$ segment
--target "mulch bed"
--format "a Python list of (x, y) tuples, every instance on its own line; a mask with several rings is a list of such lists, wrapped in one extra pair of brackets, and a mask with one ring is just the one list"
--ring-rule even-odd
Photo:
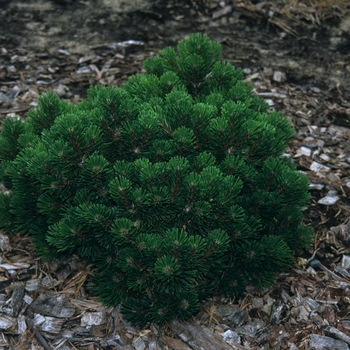
[[(311, 205), (305, 211), (305, 222), (316, 230), (314, 245), (299, 255), (292, 269), (279, 276), (274, 287), (264, 291), (249, 289), (241, 298), (232, 300), (215, 297), (202, 305), (199, 314), (187, 322), (177, 322), (161, 327), (153, 325), (143, 330), (134, 328), (122, 318), (118, 308), (104, 308), (88, 291), (86, 284), (91, 271), (75, 258), (64, 262), (55, 261), (44, 263), (36, 256), (30, 238), (17, 235), (9, 236), (0, 233), (0, 348), (21, 350), (30, 349), (173, 349), (177, 350), (200, 349), (322, 349), (331, 348), (350, 349), (350, 234), (349, 214), (350, 172), (350, 102), (345, 98), (340, 86), (336, 84), (326, 88), (310, 84), (292, 83), (283, 69), (274, 67), (260, 67), (251, 60), (249, 66), (243, 66), (245, 79), (253, 84), (255, 93), (268, 101), (272, 109), (283, 111), (290, 119), (296, 129), (295, 139), (289, 144), (286, 154), (294, 159), (299, 170), (305, 172), (310, 179)], [(9, 48), (0, 45), (0, 117), (26, 117), (26, 112), (37, 105), (40, 94), (48, 90), (54, 91), (62, 98), (75, 103), (85, 98), (88, 86), (95, 84), (120, 86), (130, 75), (141, 72), (144, 59), (157, 53), (158, 48), (145, 42), (131, 40), (109, 43), (93, 46), (87, 55), (72, 53), (65, 49), (36, 52), (23, 48)], [(298, 37), (302, 28), (315, 28), (325, 21), (341, 19), (350, 11), (349, 1), (290, 1), (277, 5), (273, 2), (241, 1), (226, 4), (212, 1), (205, 5), (194, 1), (191, 8), (216, 20), (240, 11), (243, 21), (265, 20), (288, 35)], [(180, 24), (183, 17), (178, 3), (174, 2), (174, 19)], [(227, 35), (222, 33), (222, 42), (227, 42)], [(223, 58), (230, 51), (224, 48)]]

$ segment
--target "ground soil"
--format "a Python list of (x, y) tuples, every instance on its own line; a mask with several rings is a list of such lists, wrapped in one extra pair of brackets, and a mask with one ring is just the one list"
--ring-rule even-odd
[[(194, 32), (202, 32), (223, 45), (223, 59), (244, 70), (246, 78), (253, 82), (256, 77), (273, 92), (284, 92), (295, 97), (287, 102), (277, 99), (274, 107), (289, 115), (297, 130), (296, 140), (290, 145), (291, 149), (307, 143), (303, 138), (304, 130), (311, 126), (326, 127), (332, 125), (350, 128), (350, 30), (349, 1), (320, 1), (325, 7), (308, 7), (309, 2), (287, 1), (274, 2), (242, 1), (211, 1), (157, 0), (150, 8), (126, 13), (118, 13), (97, 5), (97, 0), (73, 1), (0, 0), (0, 92), (9, 94), (9, 87), (19, 83), (20, 88), (35, 87), (38, 94), (61, 84), (65, 89), (61, 96), (71, 101), (77, 101), (85, 97), (88, 86), (97, 83), (119, 85), (132, 74), (142, 71), (142, 61), (168, 45), (175, 46), (177, 42)], [(318, 201), (327, 192), (313, 191), (313, 203), (305, 213), (305, 222), (315, 228), (316, 238), (314, 246), (300, 256), (308, 259), (317, 247), (323, 264), (334, 264), (341, 255), (330, 255), (331, 249), (326, 245), (327, 233), (331, 227), (347, 223), (349, 211), (348, 193), (346, 189), (340, 202), (333, 206), (319, 206)], [(1, 118), (12, 113), (25, 117), (26, 111), (38, 101), (36, 96), (33, 104), (23, 102), (17, 110), (10, 106), (0, 105)], [(119, 57), (123, 64), (115, 63), (116, 79), (104, 80), (102, 70), (107, 61), (114, 57)], [(76, 72), (86, 62), (90, 62), (89, 68), (95, 73), (94, 77), (77, 78)], [(288, 279), (282, 278), (271, 294), (276, 296), (289, 283)], [(22, 63), (17, 57), (30, 57), (37, 62), (36, 70), (31, 70), (24, 58)], [(295, 342), (301, 348), (308, 348), (302, 341), (308, 335), (306, 330)], [(299, 170), (307, 170), (307, 166), (301, 156), (298, 161)], [(334, 168), (348, 175), (348, 169), (334, 163)], [(124, 46), (117, 43), (133, 40)], [(219, 13), (226, 8), (226, 16)], [(93, 57), (100, 56), (93, 64)], [(300, 102), (295, 94), (305, 101)], [(275, 347), (266, 345), (270, 349)]]
[[(291, 13), (297, 25), (291, 26), (282, 19), (274, 22), (266, 14), (269, 10), (268, 5), (260, 12), (250, 12), (243, 6), (234, 7), (237, 1), (233, 2), (233, 9), (228, 15), (213, 19), (213, 14), (220, 9), (217, 1), (185, 1), (181, 0), (167, 1), (156, 1), (150, 10), (127, 13), (112, 13), (109, 8), (96, 7), (96, 1), (54, 1), (44, 0), (38, 1), (0, 0), (0, 8), (2, 21), (0, 27), (0, 44), (8, 48), (21, 48), (39, 52), (55, 53), (59, 49), (65, 49), (75, 54), (88, 54), (92, 48), (98, 45), (129, 40), (144, 41), (146, 51), (156, 51), (168, 45), (175, 45), (177, 41), (194, 32), (203, 32), (223, 44), (223, 58), (242, 68), (248, 67), (257, 70), (262, 70), (267, 67), (277, 68), (285, 72), (289, 82), (301, 86), (315, 86), (327, 90), (336, 90), (335, 95), (340, 92), (346, 99), (350, 99), (350, 62), (349, 58), (350, 36), (350, 17), (342, 15), (342, 9), (330, 5), (327, 18), (321, 23), (317, 23), (316, 14), (314, 23), (303, 17), (297, 22), (297, 14)], [(0, 57), (0, 65), (6, 63)], [(226, 6), (232, 2), (228, 1)]]

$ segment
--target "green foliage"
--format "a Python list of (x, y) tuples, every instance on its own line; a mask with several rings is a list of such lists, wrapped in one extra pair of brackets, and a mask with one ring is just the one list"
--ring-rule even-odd
[(227, 63), (219, 61), (221, 46), (198, 33), (179, 43), (177, 50), (167, 48), (145, 62), (146, 74), (132, 76), (121, 88), (94, 86), (89, 89), (87, 101), (71, 106), (51, 93), (44, 93), (37, 108), (30, 111), (26, 121), (9, 118), (4, 120), (0, 137), (0, 178), (9, 191), (0, 195), (0, 227), (7, 232), (19, 232), (33, 236), (37, 251), (44, 259), (63, 258), (76, 254), (94, 268), (91, 289), (107, 306), (122, 303), (122, 312), (134, 325), (143, 326), (150, 322), (161, 323), (175, 319), (186, 319), (197, 311), (199, 302), (216, 292), (233, 298), (243, 292), (248, 283), (264, 289), (274, 282), (276, 273), (286, 270), (292, 263), (294, 253), (311, 243), (312, 230), (302, 225), (302, 210), (309, 202), (307, 178), (296, 170), (292, 161), (282, 155), (294, 132), (287, 118), (277, 112), (270, 112), (265, 102), (253, 96), (251, 87), (242, 81), (242, 72)]

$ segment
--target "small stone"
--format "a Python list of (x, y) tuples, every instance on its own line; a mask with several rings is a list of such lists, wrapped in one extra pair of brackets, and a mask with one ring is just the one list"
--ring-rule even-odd
[(313, 259), (313, 260), (309, 262), (309, 265), (313, 268), (315, 268), (319, 266), (320, 262), (318, 259)]
[(280, 71), (275, 71), (273, 75), (273, 80), (277, 82), (282, 82), (286, 80), (286, 76), (285, 73), (284, 73)]

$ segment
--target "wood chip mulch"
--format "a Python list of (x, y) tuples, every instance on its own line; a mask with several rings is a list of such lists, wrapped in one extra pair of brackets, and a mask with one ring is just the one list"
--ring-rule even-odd
[[(244, 71), (245, 79), (253, 84), (256, 94), (265, 99), (272, 109), (280, 110), (289, 116), (296, 129), (295, 139), (289, 144), (286, 154), (294, 159), (299, 169), (307, 174), (311, 182), (312, 204), (305, 212), (305, 222), (315, 229), (315, 241), (312, 247), (301, 254), (291, 270), (279, 276), (275, 287), (261, 292), (249, 288), (240, 299), (229, 300), (216, 297), (203, 304), (198, 315), (187, 322), (177, 322), (161, 327), (152, 325), (147, 329), (135, 329), (120, 316), (119, 308), (106, 308), (87, 292), (86, 284), (91, 271), (76, 258), (63, 262), (55, 261), (44, 263), (36, 255), (30, 238), (17, 235), (9, 237), (0, 231), (0, 349), (62, 349), (124, 349), (128, 350), (161, 349), (189, 350), (210, 349), (339, 349), (350, 349), (350, 228), (349, 220), (350, 168), (350, 103), (342, 98), (340, 91), (327, 91), (311, 85), (301, 86), (289, 83), (282, 71), (267, 66), (263, 71), (249, 66)], [(61, 49), (54, 54), (32, 52), (22, 49), (9, 49), (0, 46), (0, 54), (8, 64), (0, 67), (0, 118), (18, 116), (25, 118), (27, 110), (37, 105), (39, 95), (46, 90), (55, 91), (60, 97), (75, 103), (85, 98), (87, 87), (93, 84), (119, 86), (131, 75), (141, 71), (144, 59), (155, 53), (141, 42), (129, 41), (93, 47), (91, 55), (80, 56)]]

